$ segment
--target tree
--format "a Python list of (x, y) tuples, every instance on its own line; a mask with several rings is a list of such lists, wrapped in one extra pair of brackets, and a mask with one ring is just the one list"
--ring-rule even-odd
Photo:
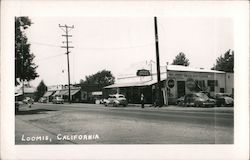
[(28, 42), (28, 38), (26, 37), (25, 30), (32, 24), (31, 20), (27, 17), (15, 17), (15, 85), (17, 85), (22, 81), (29, 81), (34, 79), (39, 76), (38, 75), (36, 71), (37, 66), (38, 67), (33, 61), (34, 57), (35, 58), (34, 54), (30, 53), (30, 45)]
[(233, 49), (232, 52), (230, 48), (225, 54), (220, 56), (220, 57), (217, 58), (216, 63), (211, 69), (213, 70), (217, 70), (222, 71), (233, 73), (234, 71), (234, 53)]
[(45, 84), (43, 80), (39, 83), (39, 84), (36, 91), (35, 96), (35, 101), (38, 101), (39, 99), (40, 98), (44, 95), (47, 90), (47, 86)]
[(81, 80), (80, 79), (80, 83), (83, 85), (88, 84), (95, 84), (99, 86), (99, 88), (101, 88), (115, 83), (114, 82), (115, 79), (111, 72), (112, 71), (105, 70), (101, 70), (103, 71), (100, 71), (95, 74), (88, 76), (84, 77), (87, 79), (85, 81)]
[(175, 58), (172, 63), (172, 65), (178, 65), (189, 66), (190, 62), (189, 64), (189, 60), (188, 60), (183, 52), (180, 52)]

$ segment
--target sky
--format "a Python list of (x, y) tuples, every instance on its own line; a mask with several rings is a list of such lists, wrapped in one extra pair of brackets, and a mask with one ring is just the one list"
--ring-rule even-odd
[[(104, 69), (111, 71), (115, 77), (124, 73), (135, 64), (151, 60), (156, 61), (154, 25), (154, 17), (73, 17), (69, 18), (61, 17), (30, 17), (33, 23), (26, 31), (27, 36), (31, 45), (31, 51), (35, 56), (34, 62), (38, 65), (37, 71), (40, 76), (30, 83), (36, 87), (42, 79), (47, 86), (52, 85), (67, 84), (67, 66), (66, 49), (61, 47), (66, 38), (61, 36), (64, 32), (59, 26), (59, 24), (69, 26), (74, 25), (74, 28), (68, 33), (72, 35), (69, 40), (74, 48), (70, 49), (70, 61), (71, 83), (79, 83), (80, 79), (85, 79), (85, 76), (91, 75)], [(168, 61), (170, 64), (179, 52), (183, 52), (190, 61), (190, 66), (200, 68), (210, 68), (215, 64), (218, 57), (223, 54), (229, 49), (233, 49), (233, 22), (230, 18), (208, 17), (180, 17), (176, 18), (172, 17), (158, 17), (158, 29), (159, 43), (160, 65), (165, 66)]]

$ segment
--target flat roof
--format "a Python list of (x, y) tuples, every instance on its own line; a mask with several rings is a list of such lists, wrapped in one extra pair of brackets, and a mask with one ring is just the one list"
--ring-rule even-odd
[(105, 88), (116, 88), (125, 87), (140, 86), (146, 86), (151, 85), (157, 83), (157, 80), (152, 80), (148, 81), (138, 82), (125, 83), (121, 83), (117, 84), (119, 83), (111, 85), (104, 87)]
[[(168, 71), (184, 72), (188, 72), (205, 73), (225, 74), (227, 72), (214, 70), (209, 69), (197, 68), (188, 66), (176, 65), (168, 65), (166, 66), (162, 66), (160, 67), (161, 73), (161, 75), (164, 75), (168, 69)], [(132, 71), (130, 69), (127, 73), (121, 74), (117, 77), (117, 79), (121, 79), (128, 78), (137, 77), (136, 73), (137, 69), (133, 68), (136, 70)], [(155, 75), (156, 75), (156, 70), (152, 72), (153, 77)]]
[(220, 71), (208, 69), (197, 68), (185, 66), (179, 65), (168, 65), (167, 68), (167, 70), (172, 71), (180, 71), (184, 72), (182, 71), (189, 72), (198, 72), (213, 73), (227, 73), (223, 71)]

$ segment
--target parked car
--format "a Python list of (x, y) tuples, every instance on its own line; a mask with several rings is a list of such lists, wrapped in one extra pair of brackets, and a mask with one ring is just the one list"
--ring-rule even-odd
[(176, 105), (182, 106), (184, 101), (184, 96), (183, 96), (179, 98), (178, 98), (176, 102)]
[(104, 104), (108, 102), (108, 99), (101, 99), (100, 102), (100, 104)]
[(200, 93), (191, 93), (184, 96), (184, 100), (183, 105), (186, 106), (202, 107), (209, 106), (216, 106), (216, 100), (214, 99), (209, 98), (206, 94), (202, 93), (198, 92)]
[(34, 102), (34, 100), (33, 99), (29, 97), (25, 97), (23, 100), (23, 103), (26, 104), (33, 104)]
[(38, 101), (38, 102), (43, 103), (47, 103), (47, 98), (45, 97), (41, 97)]
[(55, 97), (54, 99), (53, 97), (52, 103), (55, 104), (63, 104), (64, 102), (64, 100), (60, 97)]
[(224, 93), (216, 93), (215, 96), (215, 98), (217, 106), (233, 106), (234, 104), (234, 100), (231, 96), (230, 94)]
[(120, 105), (125, 106), (123, 107), (127, 106), (128, 103), (124, 95), (120, 94), (115, 94), (113, 95), (109, 95), (108, 99), (104, 101), (105, 106), (112, 105), (115, 107), (119, 106)]

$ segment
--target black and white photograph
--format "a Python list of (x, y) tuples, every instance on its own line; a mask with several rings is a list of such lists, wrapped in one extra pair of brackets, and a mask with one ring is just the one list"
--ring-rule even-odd
[[(27, 159), (35, 153), (30, 150), (41, 151), (36, 159), (53, 159), (45, 151), (52, 153), (55, 147), (57, 159), (94, 159), (107, 159), (111, 157), (118, 159), (135, 159), (148, 157), (148, 159), (186, 159), (196, 159), (207, 153), (212, 153), (208, 157), (222, 159), (244, 159), (248, 154), (246, 145), (249, 141), (249, 130), (243, 122), (249, 123), (248, 98), (248, 75), (246, 67), (249, 59), (249, 39), (244, 36), (250, 33), (248, 27), (240, 24), (245, 24), (246, 3), (233, 7), (234, 2), (230, 3), (199, 3), (191, 5), (186, 2), (172, 3), (157, 2), (139, 3), (138, 7), (131, 3), (114, 3), (102, 2), (103, 6), (96, 3), (70, 3), (70, 1), (52, 3), (46, 2), (43, 7), (40, 2), (25, 3), (18, 1), (17, 10), (12, 13), (4, 12), (11, 19), (8, 23), (11, 36), (6, 36), (6, 42), (1, 52), (2, 56), (1, 60), (4, 76), (1, 83), (1, 91), (5, 90), (6, 94), (2, 96), (1, 109), (1, 116), (5, 110), (7, 114), (3, 116), (6, 123), (1, 127), (2, 143), (3, 146), (13, 146), (11, 150), (2, 150), (6, 159)], [(57, 12), (52, 12), (53, 5), (58, 5)], [(73, 12), (68, 14), (62, 11), (67, 8)], [(182, 151), (188, 152), (175, 157), (174, 153), (179, 155)], [(80, 151), (82, 147), (84, 151), (86, 158)], [(109, 150), (102, 158), (102, 152)], [(4, 125), (7, 131), (2, 132)], [(197, 155), (191, 156), (197, 150)], [(218, 150), (218, 156), (213, 152)], [(17, 154), (25, 152), (24, 156)], [(60, 154), (68, 154), (64, 157)], [(109, 154), (113, 151), (115, 155)]]
[(234, 55), (233, 32), (233, 21), (228, 18), (175, 18), (155, 17), (97, 18), (54, 18), (30, 17), (15, 17), (15, 78), (16, 82), (15, 93), (15, 144), (22, 144), (234, 144)]

